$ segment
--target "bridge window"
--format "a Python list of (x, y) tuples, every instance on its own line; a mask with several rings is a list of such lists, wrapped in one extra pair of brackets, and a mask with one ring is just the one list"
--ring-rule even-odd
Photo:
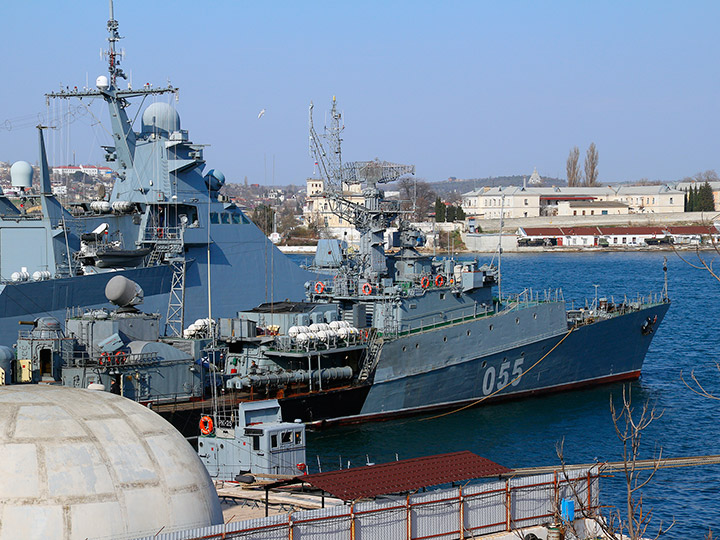
[(219, 216), (217, 212), (211, 212), (210, 215), (210, 223), (213, 224), (219, 224)]
[(242, 218), (240, 214), (232, 214), (232, 223), (235, 224), (241, 224), (242, 222)]
[(221, 213), (221, 222), (224, 224), (229, 224), (230, 222), (230, 214), (225, 212)]

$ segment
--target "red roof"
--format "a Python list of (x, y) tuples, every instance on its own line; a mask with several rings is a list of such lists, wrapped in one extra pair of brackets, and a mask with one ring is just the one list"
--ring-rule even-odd
[(421, 488), (485, 477), (496, 476), (512, 470), (468, 451), (452, 453), (430, 456), (355, 468), (314, 474), (297, 478), (345, 501), (375, 497), (380, 495), (410, 491)]

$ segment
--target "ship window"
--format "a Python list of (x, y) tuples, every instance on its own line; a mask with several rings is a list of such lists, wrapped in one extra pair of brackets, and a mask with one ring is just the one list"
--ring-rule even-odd
[(537, 313), (534, 313), (533, 316), (534, 319), (537, 319)]
[(443, 338), (444, 343), (445, 342), (447, 342), (447, 338), (445, 335)]
[(445, 293), (440, 293), (440, 299), (443, 300), (445, 299)]
[(271, 448), (277, 448), (277, 436), (278, 435), (275, 434), (271, 435)]
[(289, 431), (283, 431), (281, 435), (281, 442), (284, 444), (290, 444), (292, 435), (293, 432)]
[(519, 324), (520, 321), (519, 318), (516, 318), (515, 320), (516, 324)]
[(242, 222), (242, 218), (240, 214), (232, 214), (232, 223), (235, 224), (241, 224)]
[(417, 350), (419, 347), (419, 343), (416, 343), (415, 346)]
[(221, 212), (221, 222), (224, 224), (229, 224), (230, 222), (230, 217), (229, 213), (227, 213), (223, 212), (222, 214)]
[(213, 224), (218, 224), (219, 222), (219, 217), (217, 212), (211, 212), (210, 215), (210, 223)]
[(297, 431), (296, 433), (295, 431), (295, 444), (298, 445), (302, 444), (302, 433), (301, 431)]
[(252, 439), (252, 445), (253, 451), (259, 451), (260, 449), (260, 436), (253, 436)]
[(483, 361), (481, 367), (483, 368), (487, 367), (487, 362), (485, 361)]
[(493, 330), (493, 326), (491, 323), (489, 326), (489, 330), (491, 331)]
[(403, 346), (402, 349), (403, 352), (406, 352), (407, 348), (406, 350), (406, 346)]
[(470, 336), (471, 335), (471, 331), (469, 330), (467, 330), (467, 336)]

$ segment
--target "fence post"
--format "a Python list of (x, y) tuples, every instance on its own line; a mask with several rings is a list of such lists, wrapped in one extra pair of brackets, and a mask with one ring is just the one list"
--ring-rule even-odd
[(462, 485), (458, 490), (459, 496), (459, 537), (461, 540), (464, 539), (464, 504), (462, 490)]
[(289, 540), (293, 540), (294, 536), (294, 532), (292, 518), (292, 513), (291, 511), (288, 515), (288, 538)]
[(591, 475), (590, 470), (588, 470), (587, 475), (587, 489), (588, 495), (587, 506), (588, 510), (594, 513), (594, 509), (592, 505), (592, 495), (591, 491), (592, 487)]
[(511, 530), (511, 499), (510, 480), (506, 478), (506, 530), (509, 531)]
[(411, 512), (410, 497), (409, 493), (406, 497), (406, 522), (407, 540), (412, 540), (412, 527)]
[(354, 502), (350, 507), (350, 540), (355, 540), (355, 523), (354, 506)]

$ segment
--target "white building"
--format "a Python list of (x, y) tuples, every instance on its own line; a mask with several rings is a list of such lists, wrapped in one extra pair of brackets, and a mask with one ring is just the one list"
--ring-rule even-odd
[(466, 215), (482, 219), (514, 218), (567, 215), (601, 215), (635, 213), (664, 213), (684, 211), (684, 192), (664, 186), (542, 187), (483, 187), (462, 195), (462, 206)]
[[(324, 181), (311, 178), (307, 180), (307, 195), (304, 209), (303, 210), (304, 219), (306, 224), (317, 223), (322, 227), (329, 228), (343, 228), (352, 227), (351, 223), (338, 216), (331, 211), (330, 201), (324, 194)], [(351, 202), (362, 204), (364, 203), (360, 184), (343, 184), (343, 197)]]

